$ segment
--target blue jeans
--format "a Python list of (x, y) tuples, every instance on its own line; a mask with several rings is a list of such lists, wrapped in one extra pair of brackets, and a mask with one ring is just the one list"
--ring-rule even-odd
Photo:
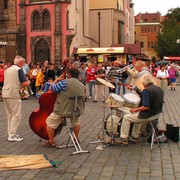
[[(122, 86), (123, 88), (123, 94), (127, 93), (126, 92), (126, 87), (124, 86)], [(122, 84), (126, 84), (126, 79), (124, 78), (122, 78)], [(121, 87), (120, 85), (119, 87), (119, 94), (120, 96), (120, 91)]]
[[(119, 80), (120, 79), (115, 78), (114, 81), (115, 85), (116, 83), (115, 94), (120, 95), (121, 85), (117, 85), (117, 84)], [(126, 79), (124, 78), (122, 78), (121, 82), (123, 83), (121, 84), (126, 84)], [(123, 94), (127, 93), (126, 92), (126, 88), (127, 87), (123, 86)]]
[(93, 84), (95, 87), (95, 81), (90, 81), (89, 84), (89, 96), (93, 97), (92, 96), (92, 92)]

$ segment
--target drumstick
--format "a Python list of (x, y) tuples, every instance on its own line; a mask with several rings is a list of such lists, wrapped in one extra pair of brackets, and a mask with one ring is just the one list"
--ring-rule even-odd
[(120, 85), (124, 86), (128, 86), (128, 84), (125, 84), (120, 81), (116, 84), (119, 85), (120, 87)]

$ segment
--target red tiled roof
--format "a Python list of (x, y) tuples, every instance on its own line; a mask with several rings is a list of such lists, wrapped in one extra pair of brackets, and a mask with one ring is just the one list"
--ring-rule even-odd
[(161, 22), (162, 20), (161, 19), (161, 15), (158, 11), (157, 13), (141, 13), (137, 14), (134, 18), (135, 18), (135, 21), (136, 23), (141, 22), (147, 22), (145, 23), (152, 22)]

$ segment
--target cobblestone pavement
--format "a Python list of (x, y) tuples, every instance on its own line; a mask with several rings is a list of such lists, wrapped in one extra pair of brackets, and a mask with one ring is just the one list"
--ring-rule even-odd
[[(86, 103), (86, 109), (85, 113), (81, 118), (81, 127), (80, 140), (82, 148), (91, 152), (85, 154), (70, 156), (74, 149), (73, 147), (66, 149), (58, 149), (42, 147), (42, 142), (40, 142), (38, 137), (31, 131), (28, 122), (29, 117), (33, 110), (39, 106), (37, 99), (32, 97), (22, 102), (22, 122), (18, 133), (24, 138), (24, 142), (7, 142), (7, 124), (3, 106), (3, 102), (0, 102), (0, 155), (18, 155), (41, 154), (46, 154), (49, 159), (56, 161), (62, 161), (62, 164), (57, 168), (50, 168), (34, 170), (22, 170), (0, 171), (0, 180), (6, 179), (10, 180), (21, 179), (39, 179), (37, 180), (45, 179), (80, 180), (84, 179), (89, 180), (110, 180), (108, 179), (117, 180), (131, 180), (140, 179), (144, 180), (149, 179), (154, 180), (165, 179), (169, 180), (180, 179), (180, 143), (175, 143), (170, 140), (159, 147), (155, 143), (151, 152), (150, 149), (150, 144), (146, 143), (130, 144), (126, 147), (118, 145), (109, 146), (100, 151), (96, 149), (99, 144), (90, 144), (90, 142), (97, 140), (97, 135), (102, 132), (102, 126), (103, 112), (102, 103), (93, 103), (93, 99), (88, 99)], [(165, 99), (164, 110), (159, 119), (159, 129), (164, 130), (166, 123), (171, 123), (180, 126), (180, 86), (178, 86), (175, 91), (167, 91)], [(56, 137), (57, 144), (60, 145), (66, 142), (68, 135), (69, 120), (68, 125), (63, 127), (61, 134)], [(105, 113), (107, 116), (110, 112), (110, 109), (106, 108)]]

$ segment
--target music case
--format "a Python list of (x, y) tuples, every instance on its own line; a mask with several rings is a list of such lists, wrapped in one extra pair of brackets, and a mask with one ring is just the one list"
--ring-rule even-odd
[(174, 124), (166, 124), (166, 134), (167, 138), (175, 142), (179, 142), (180, 138), (180, 128), (177, 126), (172, 125)]

